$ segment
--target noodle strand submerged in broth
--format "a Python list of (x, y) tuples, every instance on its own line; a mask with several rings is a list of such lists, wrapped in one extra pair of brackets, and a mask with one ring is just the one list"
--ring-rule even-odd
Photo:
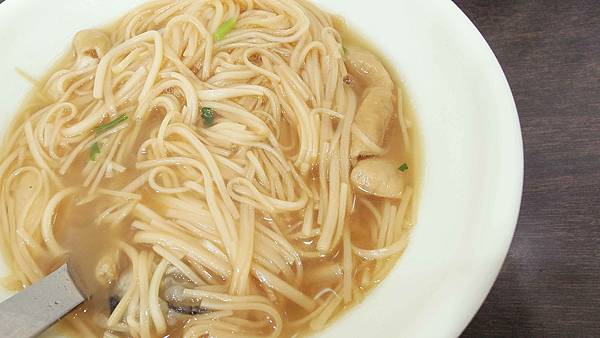
[(49, 273), (68, 256), (94, 294), (67, 319), (79, 336), (130, 337), (281, 337), (321, 330), (338, 313), (356, 303), (387, 274), (408, 243), (415, 178), (413, 127), (404, 115), (401, 92), (377, 57), (367, 50), (353, 45), (332, 17), (307, 1), (277, 0), (234, 1), (166, 0), (149, 2), (126, 15), (111, 30), (83, 30), (74, 37), (72, 54), (42, 83), (10, 130), (0, 163), (0, 215), (2, 252), (12, 272), (3, 282), (13, 288), (27, 287)]

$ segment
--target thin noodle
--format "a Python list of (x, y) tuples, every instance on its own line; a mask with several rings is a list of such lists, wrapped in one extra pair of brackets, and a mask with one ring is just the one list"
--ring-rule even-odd
[[(98, 291), (68, 318), (78, 335), (98, 337), (287, 337), (308, 335), (332, 322), (339, 312), (360, 301), (387, 274), (408, 244), (414, 209), (415, 168), (410, 140), (412, 126), (403, 107), (402, 93), (375, 56), (366, 50), (356, 61), (354, 41), (346, 35), (342, 23), (307, 0), (154, 0), (130, 11), (111, 28), (82, 30), (74, 37), (71, 51), (53, 72), (39, 81), (26, 76), (37, 88), (8, 132), (0, 158), (0, 246), (11, 273), (1, 283), (15, 289), (29, 286), (51, 272), (68, 255)], [(398, 179), (403, 190), (400, 199), (387, 198), (370, 187), (356, 189), (353, 172), (364, 158), (350, 155), (356, 144), (377, 160), (391, 162), (385, 175), (375, 170), (364, 174)], [(397, 121), (379, 131), (383, 142), (373, 142), (369, 123), (385, 121), (379, 108), (363, 105), (366, 91), (379, 86), (389, 87), (390, 95), (381, 99), (393, 106)], [(356, 117), (357, 109), (372, 115), (370, 120)], [(395, 170), (405, 161), (410, 169)]]

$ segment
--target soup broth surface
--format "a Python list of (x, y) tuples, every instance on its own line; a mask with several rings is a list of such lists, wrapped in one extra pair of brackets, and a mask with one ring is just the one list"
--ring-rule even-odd
[[(305, 1), (294, 2), (311, 23), (308, 32), (292, 42), (261, 42), (260, 35), (230, 41), (226, 38), (249, 32), (288, 36), (299, 13), (267, 2), (257, 2), (250, 9), (242, 2), (219, 2), (222, 7), (205, 7), (198, 1), (160, 1), (141, 7), (110, 27), (76, 36), (74, 46), (34, 88), (10, 128), (2, 153), (1, 219), (3, 255), (14, 273), (4, 283), (14, 289), (26, 287), (46, 275), (68, 258), (92, 296), (62, 321), (75, 336), (122, 337), (302, 336), (321, 329), (337, 316), (358, 303), (389, 273), (405, 248), (414, 221), (420, 169), (418, 131), (414, 114), (390, 65), (364, 38), (346, 26), (340, 17), (332, 17)], [(394, 82), (389, 99), (393, 104), (393, 114), (385, 128), (379, 154), (351, 158), (342, 144), (354, 141), (349, 127), (344, 135), (344, 117), (355, 115), (373, 86), (346, 71), (348, 48), (369, 51), (384, 65)], [(349, 173), (361, 162), (375, 157), (393, 165), (404, 185), (401, 198), (378, 197), (354, 186)], [(214, 41), (229, 16), (238, 18), (235, 27), (210, 47), (201, 25)], [(300, 64), (294, 64), (296, 43), (315, 42)], [(305, 154), (306, 134), (318, 133), (314, 157)], [(163, 60), (156, 65), (157, 41), (148, 32), (162, 35)], [(327, 84), (328, 67), (340, 72), (335, 90)], [(320, 247), (328, 223), (335, 224), (326, 250)], [(103, 60), (110, 58), (103, 82), (97, 82)], [(129, 43), (136, 44), (115, 57), (110, 54)], [(310, 117), (302, 120), (297, 107), (306, 107)], [(211, 57), (210, 70), (204, 73), (205, 57)], [(154, 66), (158, 72), (154, 81), (147, 81)], [(220, 24), (210, 18), (221, 9)], [(317, 37), (317, 21), (326, 32)], [(74, 134), (71, 129), (84, 125), (84, 131)], [(340, 55), (331, 58), (333, 44)], [(105, 88), (98, 99), (97, 86)]]

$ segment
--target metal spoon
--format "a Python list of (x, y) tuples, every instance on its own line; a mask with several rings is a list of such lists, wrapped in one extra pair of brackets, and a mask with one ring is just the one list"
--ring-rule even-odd
[(0, 335), (4, 337), (19, 338), (28, 338), (37, 336), (77, 306), (87, 299), (86, 294), (82, 289), (81, 283), (77, 283), (76, 275), (72, 272), (67, 263), (65, 263), (52, 273), (29, 287), (11, 297), (0, 304)]

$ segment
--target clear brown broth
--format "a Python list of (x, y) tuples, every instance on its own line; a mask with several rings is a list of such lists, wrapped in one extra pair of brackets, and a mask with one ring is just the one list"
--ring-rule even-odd
[[(75, 197), (65, 202), (58, 209), (54, 227), (58, 242), (70, 252), (69, 256), (86, 285), (93, 292), (90, 298), (65, 318), (92, 322), (96, 313), (108, 314), (108, 298), (112, 295), (112, 290), (100, 287), (94, 276), (94, 269), (100, 257), (117, 249), (117, 240), (124, 240), (133, 245), (130, 240), (134, 232), (130, 227), (133, 218), (128, 217), (116, 227), (98, 227), (94, 221), (100, 212), (104, 203), (110, 203), (110, 197), (104, 197), (91, 203), (77, 205), (82, 197)], [(405, 173), (408, 184), (416, 189), (408, 217), (408, 224), (414, 224), (416, 207), (418, 202), (418, 192), (421, 169), (420, 144), (416, 117), (409, 100), (405, 95), (402, 103), (405, 119), (410, 122), (409, 135), (412, 150), (408, 151), (402, 142), (400, 126), (396, 117), (392, 120), (386, 133), (385, 146), (398, 151), (390, 151), (384, 156), (395, 164), (407, 163), (410, 169)], [(336, 17), (335, 26), (342, 34), (345, 45), (359, 46), (375, 52), (392, 75), (397, 85), (402, 85), (389, 62), (369, 44), (367, 40), (344, 24), (342, 19)], [(360, 224), (373, 221), (364, 206), (358, 203), (350, 219), (353, 241), (360, 247), (372, 247), (370, 236)], [(22, 109), (13, 122), (13, 126), (18, 125), (28, 116), (47, 104), (43, 98), (43, 93), (35, 88), (25, 101)], [(102, 183), (101, 187), (111, 189), (120, 189), (139, 174), (134, 165), (134, 155), (127, 164), (127, 171), (111, 180)], [(331, 257), (303, 262), (307, 276), (326, 263), (335, 262), (341, 263), (341, 255), (334, 253)], [(288, 318), (297, 318), (305, 312), (291, 302), (280, 304), (280, 311)], [(142, 203), (160, 209), (160, 204), (153, 199), (150, 188), (142, 188)], [(54, 71), (73, 61), (73, 52), (69, 51), (53, 68), (41, 83), (45, 81)], [(82, 185), (83, 177), (75, 174), (61, 177), (66, 186)], [(308, 294), (314, 294), (330, 285), (326, 283), (306, 285), (300, 290)], [(81, 172), (86, 163), (85, 159), (80, 159), (74, 164), (73, 173)], [(181, 328), (171, 327), (165, 337), (178, 337), (181, 333)], [(48, 261), (41, 266), (49, 273), (57, 263)], [(351, 303), (336, 313), (336, 317), (357, 303)], [(283, 336), (298, 336), (299, 332), (284, 331)], [(300, 220), (300, 215), (293, 215), (295, 219), (288, 220), (291, 225)], [(365, 289), (361, 287), (361, 291), (365, 296), (373, 287)], [(386, 260), (392, 264), (400, 257), (393, 257)], [(101, 337), (102, 330), (95, 328), (95, 333)], [(360, 84), (355, 84), (356, 91), (361, 91)], [(381, 203), (377, 198), (371, 198), (375, 204)], [(309, 181), (319, 177), (308, 177)], [(145, 139), (144, 135), (140, 135), (140, 139)], [(151, 130), (152, 126), (145, 130)]]

